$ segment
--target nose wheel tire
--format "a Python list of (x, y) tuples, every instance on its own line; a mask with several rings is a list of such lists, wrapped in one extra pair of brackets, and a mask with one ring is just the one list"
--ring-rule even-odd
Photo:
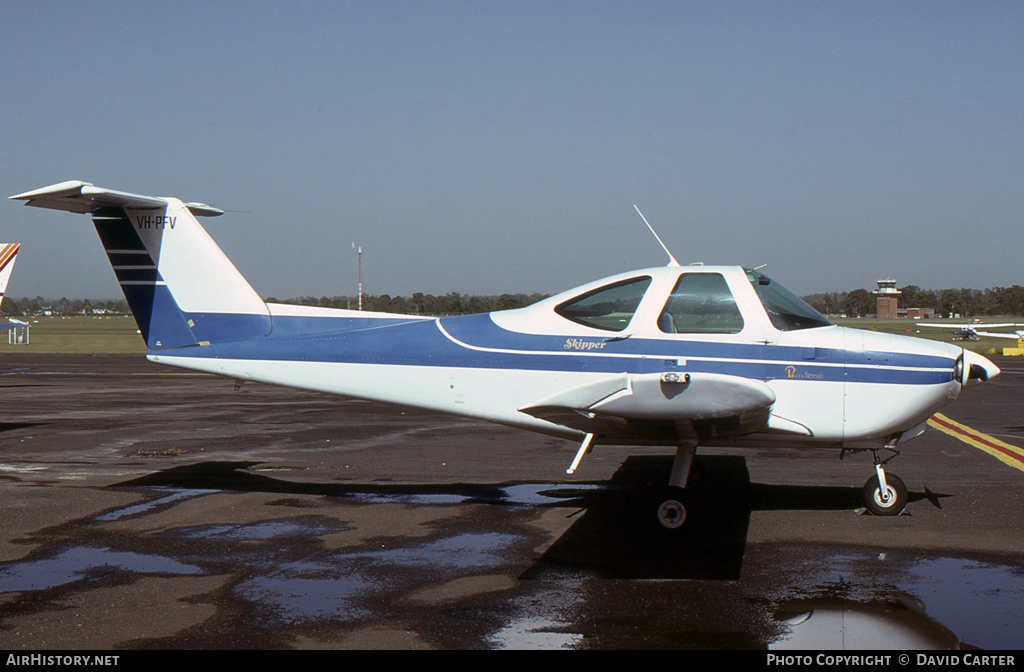
[(886, 490), (883, 494), (877, 474), (873, 476), (864, 484), (863, 493), (866, 507), (873, 515), (882, 516), (892, 516), (900, 514), (906, 506), (908, 499), (908, 493), (905, 485), (901, 479), (895, 475), (886, 473), (885, 477), (886, 483)]
[(659, 507), (657, 513), (659, 523), (664, 527), (670, 529), (676, 529), (682, 526), (686, 520), (687, 514), (685, 506), (677, 500), (669, 499), (662, 502)]

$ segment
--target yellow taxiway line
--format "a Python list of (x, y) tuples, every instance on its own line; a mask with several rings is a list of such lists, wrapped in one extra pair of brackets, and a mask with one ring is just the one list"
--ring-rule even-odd
[(955, 421), (941, 414), (937, 413), (928, 420), (929, 425), (993, 456), (1006, 464), (1024, 472), (1024, 449), (1014, 446)]

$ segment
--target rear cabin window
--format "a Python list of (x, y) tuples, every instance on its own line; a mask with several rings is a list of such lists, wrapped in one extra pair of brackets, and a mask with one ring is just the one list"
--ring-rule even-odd
[(586, 326), (608, 331), (622, 331), (628, 325), (648, 288), (651, 282), (649, 275), (609, 285), (592, 291), (563, 303), (555, 308), (555, 312), (561, 316), (572, 321)]
[(680, 276), (658, 319), (658, 327), (663, 333), (707, 334), (734, 334), (740, 332), (744, 325), (743, 318), (723, 276), (715, 273), (688, 273)]

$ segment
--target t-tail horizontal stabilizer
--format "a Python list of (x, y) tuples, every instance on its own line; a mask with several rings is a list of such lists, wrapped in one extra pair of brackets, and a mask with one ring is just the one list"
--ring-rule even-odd
[(147, 196), (98, 188), (87, 182), (69, 181), (9, 197), (33, 206), (91, 215), (119, 283), (150, 351), (266, 336), (271, 330), (271, 319), (266, 305), (198, 222), (195, 216), (218, 216), (224, 211), (199, 203), (186, 203), (174, 198)]

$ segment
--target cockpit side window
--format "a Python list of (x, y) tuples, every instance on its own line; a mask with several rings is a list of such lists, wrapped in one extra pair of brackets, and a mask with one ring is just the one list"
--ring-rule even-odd
[(627, 327), (651, 282), (651, 277), (643, 276), (605, 286), (563, 303), (555, 307), (555, 312), (561, 316), (572, 321), (586, 326), (609, 331), (621, 331)]
[(743, 318), (724, 277), (716, 273), (688, 273), (681, 275), (658, 319), (658, 327), (664, 333), (710, 334), (734, 334), (742, 331), (744, 324)]
[(747, 276), (756, 292), (774, 327), (781, 331), (805, 329), (833, 325), (828, 320), (809, 305), (791, 292), (766, 276), (754, 270), (746, 270)]

